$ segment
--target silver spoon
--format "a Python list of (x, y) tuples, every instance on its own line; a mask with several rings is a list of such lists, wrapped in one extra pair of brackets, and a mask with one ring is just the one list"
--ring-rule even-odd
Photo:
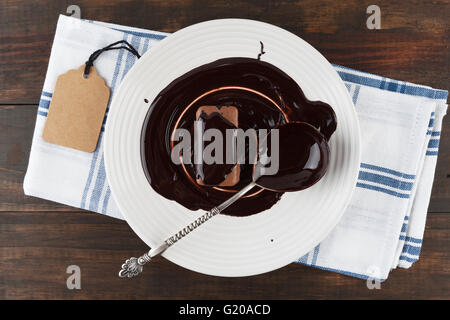
[(258, 162), (255, 164), (253, 174), (253, 181), (227, 200), (221, 204), (207, 212), (185, 227), (167, 239), (159, 246), (150, 250), (138, 258), (132, 257), (126, 260), (119, 273), (119, 277), (125, 278), (126, 277), (131, 278), (136, 276), (141, 273), (145, 264), (151, 261), (152, 258), (160, 254), (181, 239), (201, 225), (227, 208), (256, 186), (269, 190), (285, 192), (286, 191), (298, 191), (306, 188), (317, 182), (325, 173), (327, 169), (329, 161), (329, 151), (328, 144), (324, 136), (315, 128), (307, 123), (299, 122), (292, 122), (278, 127), (279, 141), (279, 168), (277, 173), (273, 175), (264, 175), (264, 165)]

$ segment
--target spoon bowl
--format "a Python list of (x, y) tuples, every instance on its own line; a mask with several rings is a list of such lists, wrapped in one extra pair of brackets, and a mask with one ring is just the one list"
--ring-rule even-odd
[[(300, 191), (313, 185), (323, 177), (327, 170), (330, 157), (330, 150), (326, 139), (316, 128), (309, 124), (304, 122), (290, 122), (270, 131), (266, 138), (266, 143), (265, 154), (260, 157), (259, 161), (255, 164), (253, 174), (253, 181), (259, 186), (268, 190), (280, 192)], [(267, 150), (271, 150), (271, 162), (267, 163), (261, 160), (267, 158)], [(274, 165), (276, 160), (278, 169), (271, 174), (267, 174)], [(278, 136), (274, 144), (271, 138), (276, 134)], [(278, 157), (273, 156), (278, 153)]]

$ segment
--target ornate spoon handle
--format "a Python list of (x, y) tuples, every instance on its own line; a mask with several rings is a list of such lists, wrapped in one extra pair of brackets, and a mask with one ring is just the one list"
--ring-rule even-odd
[(252, 182), (223, 203), (207, 212), (185, 227), (164, 241), (164, 243), (155, 249), (150, 249), (149, 251), (138, 258), (132, 257), (126, 260), (118, 274), (122, 278), (131, 278), (139, 275), (142, 271), (145, 264), (151, 261), (151, 259), (161, 253), (201, 225), (224, 210), (250, 190), (257, 184)]

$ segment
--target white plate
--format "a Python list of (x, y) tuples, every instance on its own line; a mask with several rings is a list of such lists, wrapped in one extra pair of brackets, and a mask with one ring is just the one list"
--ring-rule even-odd
[(259, 41), (263, 41), (265, 52), (261, 59), (273, 64), (285, 72), (297, 82), (310, 100), (319, 100), (329, 103), (337, 114), (337, 129), (330, 142), (331, 162), (326, 175), (316, 185), (301, 192), (286, 193), (279, 202), (270, 209), (258, 214), (241, 218), (219, 215), (164, 252), (163, 256), (173, 262), (186, 268), (206, 274), (222, 276), (245, 276), (263, 273), (282, 267), (294, 261), (312, 249), (329, 234), (339, 221), (351, 197), (356, 181), (360, 160), (360, 138), (358, 121), (353, 104), (344, 84), (328, 61), (310, 45), (292, 33), (266, 23), (239, 19), (224, 19), (200, 23), (181, 30), (169, 36), (143, 56), (128, 73), (114, 97), (109, 114), (104, 139), (106, 172), (114, 198), (126, 220), (139, 237), (151, 247), (158, 245), (169, 236), (191, 222), (204, 212), (189, 210), (180, 205), (157, 194), (148, 183), (142, 167), (140, 153), (140, 140), (141, 130), (149, 105), (144, 102), (144, 97), (152, 102), (156, 95), (173, 80), (196, 67), (226, 57), (256, 57), (260, 49)]

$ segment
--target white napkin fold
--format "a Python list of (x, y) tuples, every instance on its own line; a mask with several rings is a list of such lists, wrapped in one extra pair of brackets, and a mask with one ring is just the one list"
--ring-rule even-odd
[[(447, 92), (365, 73), (335, 65), (336, 70), (344, 81), (352, 97), (360, 120), (362, 139), (362, 161), (357, 186), (350, 204), (339, 224), (326, 239), (311, 252), (300, 258), (297, 262), (362, 278), (386, 279), (390, 270), (397, 267), (409, 268), (419, 257), (435, 168), (442, 120), (446, 112)], [(93, 153), (87, 153), (47, 143), (41, 137), (57, 76), (83, 64), (92, 52), (118, 40), (125, 40), (132, 44), (141, 55), (169, 34), (98, 22), (81, 20), (60, 15), (38, 111), (28, 168), (24, 182), (24, 190), (26, 194), (105, 214), (117, 218), (123, 219), (113, 199), (106, 178), (103, 155), (103, 133), (101, 133), (97, 150)], [(136, 57), (123, 49), (104, 53), (96, 60), (95, 67), (111, 89), (112, 96), (123, 78), (136, 61)]]

